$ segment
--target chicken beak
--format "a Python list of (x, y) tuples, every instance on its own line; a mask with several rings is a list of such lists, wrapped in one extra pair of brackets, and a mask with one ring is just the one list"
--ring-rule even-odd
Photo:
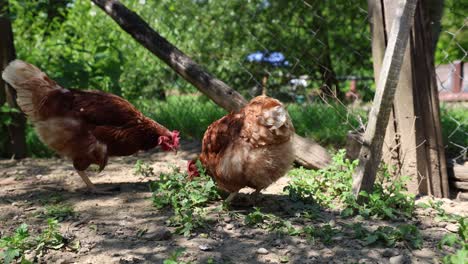
[(99, 173), (105, 168), (108, 162), (108, 158), (107, 153), (105, 157), (99, 165)]

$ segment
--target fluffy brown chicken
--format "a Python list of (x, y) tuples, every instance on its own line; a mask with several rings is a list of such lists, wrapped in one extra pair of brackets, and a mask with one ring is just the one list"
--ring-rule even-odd
[[(265, 96), (260, 96), (253, 99), (238, 113), (231, 113), (216, 121), (210, 125), (204, 135), (202, 143), (202, 151), (199, 158), (206, 171), (216, 182), (217, 186), (221, 189), (231, 193), (225, 202), (230, 202), (235, 196), (239, 190), (245, 187), (250, 187), (256, 190), (255, 194), (272, 184), (286, 173), (295, 159), (293, 143), (294, 128), (286, 109), (278, 100)], [(189, 177), (196, 177), (198, 173), (194, 161), (190, 161), (188, 165)]]
[(124, 156), (133, 154), (141, 150), (148, 150), (160, 145), (163, 150), (177, 150), (179, 143), (178, 131), (171, 132), (163, 126), (146, 117), (127, 101), (115, 95), (99, 91), (83, 91), (63, 88), (35, 66), (19, 60), (15, 60), (6, 67), (2, 75), (3, 79), (16, 89), (18, 105), (34, 125), (41, 140), (60, 155), (72, 159), (74, 167), (91, 192), (98, 192), (84, 171), (92, 164), (98, 164), (100, 171), (104, 169), (108, 161), (108, 156)]

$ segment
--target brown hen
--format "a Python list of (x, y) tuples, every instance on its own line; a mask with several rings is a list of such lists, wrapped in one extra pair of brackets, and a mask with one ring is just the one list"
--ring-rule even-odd
[[(245, 187), (250, 187), (256, 190), (256, 194), (273, 183), (285, 174), (291, 166), (295, 158), (293, 144), (294, 128), (286, 109), (278, 100), (265, 96), (260, 96), (253, 99), (242, 109), (237, 113), (231, 113), (216, 121), (209, 126), (203, 137), (202, 150), (199, 159), (209, 175), (214, 178), (219, 188), (231, 193), (226, 201), (230, 202), (239, 190)], [(196, 168), (191, 160), (188, 167), (190, 177), (197, 176)]]
[(63, 88), (35, 66), (20, 60), (16, 60), (7, 65), (1, 77), (17, 91), (17, 103), (33, 124), (42, 142), (62, 156), (69, 158), (73, 161), (73, 166), (91, 191), (96, 192), (96, 189), (84, 171), (92, 164), (98, 164), (101, 172), (106, 165), (109, 156), (124, 156), (133, 154), (141, 150), (148, 150), (159, 145), (165, 150), (177, 150), (179, 143), (178, 132), (169, 130), (156, 122), (146, 117), (127, 101), (115, 95), (99, 91), (85, 91)]

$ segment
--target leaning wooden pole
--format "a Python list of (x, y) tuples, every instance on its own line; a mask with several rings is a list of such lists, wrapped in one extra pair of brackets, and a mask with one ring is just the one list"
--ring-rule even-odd
[[(185, 54), (160, 35), (153, 29), (137, 14), (130, 10), (117, 0), (91, 0), (112, 18), (116, 21), (119, 26), (133, 37), (137, 41), (173, 69), (177, 73), (211, 99), (219, 106), (229, 111), (237, 111), (248, 102), (236, 91), (220, 80), (216, 78)], [(328, 165), (331, 159), (329, 153), (323, 147), (309, 139), (304, 138), (296, 134), (294, 142), (296, 153), (296, 162), (307, 168), (322, 168)]]
[(359, 156), (359, 164), (353, 176), (353, 193), (357, 197), (361, 191), (371, 192), (374, 184), (378, 167), (381, 161), (383, 144), (387, 126), (390, 116), (391, 108), (399, 78), (401, 68), (414, 16), (417, 0), (402, 0), (396, 11), (397, 15), (393, 22), (381, 70), (379, 74), (379, 80), (377, 84), (377, 88), (369, 118), (368, 124), (363, 139), (363, 144)]

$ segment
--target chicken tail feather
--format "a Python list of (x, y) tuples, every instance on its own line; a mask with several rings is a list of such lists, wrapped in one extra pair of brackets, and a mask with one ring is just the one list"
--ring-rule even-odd
[(41, 103), (46, 95), (53, 90), (60, 89), (61, 87), (47, 76), (45, 73), (35, 66), (20, 60), (14, 60), (5, 68), (2, 74), (2, 78), (16, 90), (17, 94), (17, 102), (22, 111), (26, 114), (33, 120), (38, 118), (37, 109), (40, 108)]

